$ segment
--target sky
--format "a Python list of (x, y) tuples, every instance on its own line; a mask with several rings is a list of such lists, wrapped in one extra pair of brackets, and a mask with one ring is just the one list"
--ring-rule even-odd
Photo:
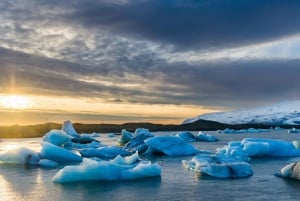
[[(30, 124), (46, 122), (61, 122), (68, 119), (75, 122), (94, 123), (152, 122), (157, 123), (180, 123), (186, 118), (210, 112), (227, 111), (262, 106), (280, 102), (300, 99), (299, 87), (300, 83), (300, 1), (295, 0), (139, 0), (2, 0), (0, 4), (0, 125), (9, 124)], [(3, 99), (11, 95), (25, 97), (28, 102), (26, 107), (19, 108), (4, 103)]]

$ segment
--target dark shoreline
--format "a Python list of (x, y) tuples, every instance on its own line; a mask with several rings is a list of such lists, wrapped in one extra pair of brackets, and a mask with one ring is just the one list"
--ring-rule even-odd
[[(114, 124), (92, 124), (74, 123), (73, 125), (76, 130), (80, 133), (90, 133), (94, 132), (99, 133), (120, 133), (122, 129), (125, 129), (132, 132), (137, 128), (146, 128), (153, 132), (158, 131), (202, 131), (219, 130), (223, 130), (227, 128), (236, 130), (240, 129), (255, 128), (266, 129), (278, 126), (282, 128), (300, 128), (300, 125), (277, 125), (255, 124), (240, 124), (236, 125), (224, 124), (218, 122), (203, 120), (199, 120), (193, 123), (176, 125), (174, 124), (156, 124), (144, 122), (136, 123)], [(0, 126), (0, 138), (21, 138), (42, 137), (46, 133), (52, 129), (61, 129), (62, 124), (54, 123), (44, 123), (46, 124), (28, 125), (23, 126), (19, 125), (4, 126)]]

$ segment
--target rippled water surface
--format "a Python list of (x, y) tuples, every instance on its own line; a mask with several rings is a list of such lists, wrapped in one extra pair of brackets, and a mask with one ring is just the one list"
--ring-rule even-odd
[[(181, 160), (190, 160), (193, 156), (185, 157), (174, 157), (158, 156), (158, 157), (147, 158), (152, 161), (157, 161), (162, 167), (162, 173), (161, 177), (131, 181), (97, 182), (82, 182), (66, 184), (55, 184), (51, 182), (51, 179), (59, 169), (44, 169), (32, 167), (30, 168), (17, 165), (0, 165), (0, 200), (13, 200), (17, 201), (24, 200), (45, 200), (70, 201), (83, 200), (87, 201), (94, 200), (124, 200), (128, 201), (143, 200), (233, 200), (300, 200), (300, 181), (286, 180), (275, 177), (274, 173), (290, 162), (296, 161), (300, 160), (300, 158), (266, 158), (252, 159), (250, 163), (254, 172), (253, 176), (249, 178), (239, 179), (217, 179), (210, 177), (196, 177), (192, 171), (188, 171), (181, 165)], [(254, 137), (278, 139), (282, 139), (291, 141), (296, 140), (300, 140), (300, 134), (289, 134), (286, 129), (281, 131), (251, 134), (219, 134), (215, 132), (206, 132), (219, 137), (219, 142), (198, 142), (192, 143), (200, 149), (214, 151), (231, 141), (236, 141), (248, 137)], [(19, 145), (23, 146), (27, 146), (36, 150), (40, 150), (40, 138), (22, 139), (0, 140), (0, 152), (8, 148), (12, 148)], [(119, 137), (109, 138), (106, 134), (102, 134), (99, 138), (103, 143), (110, 144), (116, 144)], [(170, 132), (161, 132), (156, 135), (170, 134)]]

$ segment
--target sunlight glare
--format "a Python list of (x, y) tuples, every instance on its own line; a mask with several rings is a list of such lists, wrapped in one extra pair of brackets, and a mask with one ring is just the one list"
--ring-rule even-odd
[(28, 109), (32, 107), (33, 103), (28, 97), (17, 95), (7, 95), (9, 96), (4, 96), (0, 97), (0, 107), (2, 107), (8, 109)]

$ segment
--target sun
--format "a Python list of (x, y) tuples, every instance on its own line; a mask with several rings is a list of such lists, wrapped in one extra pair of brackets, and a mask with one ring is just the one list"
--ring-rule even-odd
[(30, 98), (24, 96), (18, 95), (10, 95), (6, 96), (0, 96), (0, 107), (8, 109), (28, 109), (32, 107), (33, 103)]

